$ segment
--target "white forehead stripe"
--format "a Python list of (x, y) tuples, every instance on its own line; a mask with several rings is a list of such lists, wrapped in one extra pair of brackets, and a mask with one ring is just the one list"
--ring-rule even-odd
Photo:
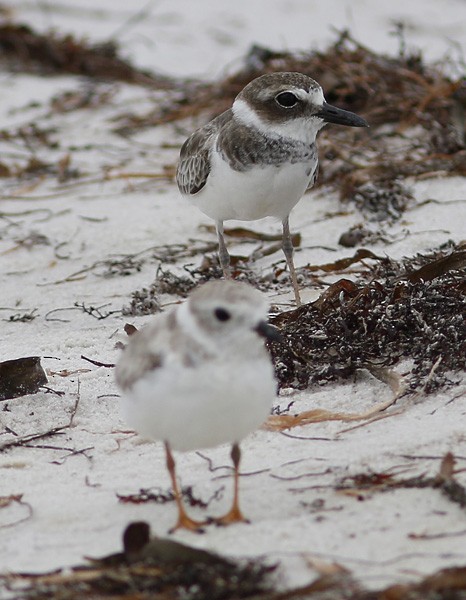
[[(318, 88), (313, 88), (308, 91), (310, 92), (304, 92), (305, 95), (311, 103), (318, 106), (322, 106), (322, 105), (325, 100), (322, 89), (320, 87)], [(299, 90), (302, 91), (304, 90)]]

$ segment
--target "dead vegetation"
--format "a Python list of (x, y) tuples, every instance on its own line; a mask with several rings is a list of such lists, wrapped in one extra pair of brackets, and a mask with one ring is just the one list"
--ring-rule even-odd
[[(304, 598), (311, 600), (431, 600), (462, 600), (466, 594), (466, 567), (460, 566), (440, 570), (414, 583), (392, 585), (383, 589), (370, 591), (362, 587), (347, 569), (337, 563), (327, 563), (309, 558), (309, 565), (319, 574), (313, 582), (302, 587), (278, 591), (277, 564), (267, 564), (262, 559), (236, 560), (177, 542), (171, 539), (150, 536), (149, 524), (142, 522), (129, 523), (124, 532), (122, 551), (100, 558), (87, 558), (88, 563), (69, 569), (37, 574), (21, 573), (8, 573), (0, 576), (0, 582), (13, 600), (40, 600), (44, 599), (69, 600), (91, 597), (96, 599), (113, 598), (132, 598), (158, 600), (241, 600), (296, 600)], [(335, 487), (339, 492), (362, 501), (368, 494), (414, 488), (439, 490), (450, 500), (464, 509), (466, 505), (466, 493), (463, 486), (454, 479), (455, 458), (449, 452), (442, 460), (438, 474), (433, 477), (421, 476), (401, 480), (388, 473), (362, 473), (342, 481)], [(19, 496), (0, 499), (0, 508), (22, 500)], [(169, 501), (165, 498), (156, 501)]]
[[(466, 310), (466, 285), (464, 273), (466, 254), (464, 246), (450, 242), (430, 252), (396, 261), (363, 248), (358, 249), (353, 255), (326, 264), (305, 266), (299, 270), (302, 285), (319, 285), (325, 290), (317, 300), (298, 309), (273, 315), (271, 321), (281, 330), (284, 341), (270, 345), (279, 386), (301, 389), (331, 381), (352, 378), (358, 369), (390, 368), (404, 358), (414, 361), (406, 376), (407, 392), (431, 391), (454, 384), (457, 379), (455, 374), (466, 370), (466, 324), (464, 318)], [(185, 268), (184, 275), (178, 275), (166, 268), (158, 270), (155, 281), (148, 287), (133, 293), (130, 305), (123, 308), (123, 314), (131, 317), (161, 311), (161, 296), (167, 294), (185, 298), (199, 283), (219, 277), (217, 260), (205, 258), (199, 268)], [(247, 257), (236, 257), (234, 274), (236, 279), (248, 281), (258, 288), (266, 291), (279, 290), (289, 285), (288, 278), (282, 279), (283, 270), (279, 266), (266, 277), (259, 277), (250, 269)], [(343, 276), (331, 284), (326, 280), (336, 275)]]
[[(426, 393), (452, 383), (449, 374), (466, 370), (466, 324), (464, 318), (466, 307), (464, 268), (466, 264), (466, 250), (451, 243), (426, 255), (420, 255), (398, 262), (369, 253), (356, 255), (356, 261), (363, 257), (376, 259), (370, 266), (367, 262), (364, 271), (356, 281), (344, 278), (335, 282), (314, 302), (297, 309), (278, 315), (271, 320), (281, 331), (285, 341), (270, 345), (280, 386), (302, 388), (352, 376), (359, 368), (392, 366), (404, 358), (412, 359), (413, 365), (407, 376), (410, 390), (415, 391), (424, 386)], [(333, 267), (343, 266), (341, 262)]]
[[(30, 70), (32, 65), (44, 73), (75, 73), (97, 81), (105, 71), (107, 78), (164, 89), (169, 102), (160, 101), (148, 114), (126, 115), (118, 121), (117, 128), (127, 136), (138, 129), (203, 114), (207, 118), (224, 111), (247, 82), (261, 74), (281, 70), (300, 71), (320, 81), (330, 102), (363, 115), (371, 125), (370, 132), (342, 128), (322, 131), (318, 148), (324, 156), (319, 185), (338, 185), (342, 201), (351, 200), (365, 220), (340, 236), (340, 244), (349, 248), (366, 243), (391, 243), (387, 228), (416, 203), (405, 181), (407, 176), (427, 176), (440, 173), (466, 175), (465, 117), (466, 87), (463, 80), (452, 80), (436, 67), (425, 65), (420, 55), (407, 54), (401, 42), (399, 57), (389, 57), (373, 53), (343, 31), (328, 50), (292, 54), (253, 47), (240, 71), (217, 83), (178, 82), (175, 92), (167, 79), (141, 73), (120, 59), (113, 45), (93, 47), (66, 36), (41, 36), (28, 27), (7, 24), (0, 27), (0, 47), (10, 68)], [(350, 378), (358, 368), (394, 365), (405, 357), (414, 360), (408, 376), (411, 390), (417, 390), (426, 383), (426, 392), (451, 383), (448, 374), (465, 368), (464, 281), (464, 248), (450, 244), (429, 254), (396, 262), (360, 247), (352, 257), (340, 258), (326, 265), (307, 265), (299, 270), (300, 284), (328, 288), (315, 303), (273, 318), (282, 330), (287, 342), (271, 347), (280, 386), (302, 388), (340, 378)], [(128, 306), (108, 311), (78, 303), (83, 311), (100, 320), (117, 313), (132, 316), (151, 314), (162, 309), (161, 297), (167, 294), (185, 298), (197, 284), (219, 276), (215, 242), (190, 241), (186, 244), (159, 246), (136, 254), (101, 260), (55, 284), (84, 277), (89, 273), (106, 278), (132, 275), (149, 262), (160, 265), (154, 282), (133, 293)], [(228, 238), (255, 245), (248, 255), (231, 257), (235, 276), (265, 291), (280, 290), (289, 280), (280, 260), (264, 276), (258, 277), (250, 267), (253, 262), (280, 250), (280, 241), (245, 229), (226, 230)], [(3, 175), (18, 178), (55, 176), (60, 181), (80, 177), (80, 172), (71, 168), (72, 156), (68, 154), (56, 164), (40, 160), (35, 154), (22, 170), (5, 167)], [(54, 145), (56, 132), (35, 126), (15, 133), (28, 145)], [(83, 106), (81, 101), (52, 107), (52, 111), (66, 111)], [(183, 273), (169, 271), (165, 264), (185, 262)], [(106, 102), (111, 95), (91, 94), (89, 107), (97, 96), (97, 106)], [(341, 274), (352, 278), (329, 282), (327, 277)], [(2, 131), (0, 139), (11, 140), (15, 132)], [(301, 243), (299, 235), (293, 240), (296, 247)], [(186, 262), (202, 257), (200, 264)]]
[(71, 35), (63, 35), (51, 32), (44, 34), (40, 34), (28, 25), (5, 22), (0, 25), (0, 63), (4, 69), (14, 72), (28, 72), (43, 75), (57, 75), (65, 74), (78, 75), (106, 81), (119, 81), (154, 87), (161, 89), (173, 87), (170, 80), (161, 76), (155, 76), (137, 69), (119, 56), (117, 45), (110, 41), (99, 44), (91, 44), (82, 39), (77, 39)]
[[(408, 54), (400, 31), (400, 53), (396, 58), (380, 55), (359, 44), (347, 31), (340, 32), (337, 41), (324, 52), (312, 51), (297, 53), (279, 52), (254, 46), (246, 58), (242, 69), (221, 81), (214, 82), (178, 81), (141, 71), (119, 57), (114, 41), (94, 46), (71, 36), (40, 35), (30, 27), (7, 22), (0, 26), (0, 49), (4, 68), (51, 75), (66, 73), (83, 76), (93, 83), (82, 92), (65, 93), (51, 104), (51, 111), (66, 112), (86, 107), (91, 109), (109, 101), (114, 92), (107, 89), (99, 90), (95, 85), (101, 81), (120, 81), (164, 91), (148, 112), (136, 114), (126, 111), (112, 119), (112, 128), (127, 137), (140, 129), (202, 115), (207, 120), (229, 108), (234, 98), (247, 83), (261, 74), (279, 71), (301, 71), (320, 82), (329, 102), (363, 115), (371, 126), (370, 132), (334, 127), (326, 128), (319, 136), (319, 151), (323, 159), (317, 185), (338, 186), (342, 200), (353, 200), (368, 219), (391, 220), (398, 219), (411, 199), (410, 192), (403, 182), (404, 178), (444, 174), (466, 174), (465, 118), (466, 90), (464, 79), (452, 79), (438, 67), (426, 65), (420, 54)], [(53, 175), (61, 167), (40, 160), (43, 164), (25, 165), (24, 172), (40, 169)], [(3, 163), (0, 169), (0, 176), (21, 177), (19, 169)], [(25, 135), (22, 131), (2, 131), (0, 139)]]

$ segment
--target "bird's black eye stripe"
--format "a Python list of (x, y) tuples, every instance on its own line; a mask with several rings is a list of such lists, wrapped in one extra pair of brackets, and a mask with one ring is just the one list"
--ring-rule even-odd
[(219, 307), (217, 308), (216, 308), (214, 312), (215, 316), (219, 321), (223, 322), (227, 321), (231, 318), (231, 314), (226, 310), (223, 308)]
[(276, 102), (281, 106), (285, 108), (291, 108), (295, 106), (298, 102), (298, 98), (291, 92), (280, 92), (275, 98)]

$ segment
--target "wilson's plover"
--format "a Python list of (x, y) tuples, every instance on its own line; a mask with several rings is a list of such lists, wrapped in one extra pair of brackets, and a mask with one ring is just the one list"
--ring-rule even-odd
[(225, 277), (229, 277), (229, 255), (224, 241), (223, 222), (230, 219), (249, 221), (271, 216), (281, 219), (283, 227), (283, 249), (289, 269), (297, 305), (301, 304), (293, 258), (293, 248), (289, 225), (289, 214), (308, 188), (314, 184), (318, 171), (318, 157), (316, 145), (316, 134), (327, 122), (354, 127), (367, 127), (367, 122), (356, 114), (332, 106), (326, 103), (321, 86), (307, 75), (291, 72), (280, 72), (264, 75), (253, 80), (238, 94), (231, 108), (193, 133), (182, 146), (176, 179), (180, 191), (206, 215), (215, 220), (219, 245), (219, 260)]

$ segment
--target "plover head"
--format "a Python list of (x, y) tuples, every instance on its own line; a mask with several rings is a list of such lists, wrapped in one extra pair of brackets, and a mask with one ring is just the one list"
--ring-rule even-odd
[(332, 123), (354, 127), (368, 127), (367, 121), (353, 113), (333, 106), (326, 102), (321, 86), (313, 79), (303, 74), (295, 72), (281, 72), (263, 75), (250, 82), (240, 93), (235, 100), (232, 108), (235, 118), (247, 125), (254, 127), (269, 135), (276, 135), (298, 139), (309, 143), (313, 142), (318, 131), (328, 123)]
[(278, 329), (267, 324), (268, 304), (263, 294), (249, 285), (241, 282), (231, 281), (211, 281), (198, 288), (180, 308), (178, 312), (180, 325), (191, 335), (195, 334), (198, 340), (203, 339), (206, 344), (211, 347), (221, 347), (235, 340), (249, 341), (253, 332), (269, 339), (279, 339)]

